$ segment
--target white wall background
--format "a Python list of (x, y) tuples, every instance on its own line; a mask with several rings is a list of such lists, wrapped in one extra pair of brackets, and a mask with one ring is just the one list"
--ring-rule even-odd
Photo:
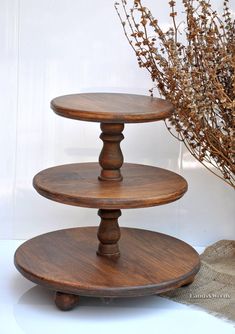
[[(51, 230), (69, 227), (99, 224), (95, 209), (87, 209), (62, 205), (39, 196), (32, 187), (32, 177), (41, 169), (58, 164), (87, 161), (96, 161), (101, 148), (99, 124), (75, 121), (61, 118), (53, 114), (49, 107), (50, 100), (56, 96), (70, 93), (89, 92), (122, 92), (142, 94), (148, 94), (151, 82), (146, 72), (138, 68), (135, 56), (125, 39), (111, 0), (39, 0), (0, 0), (0, 96), (1, 100), (0, 135), (0, 152), (1, 156), (0, 173), (0, 238), (16, 238), (25, 239)], [(183, 239), (195, 245), (203, 246), (223, 238), (235, 238), (234, 215), (234, 191), (203, 168), (174, 138), (169, 135), (162, 122), (127, 125), (124, 134), (126, 138), (122, 145), (126, 161), (155, 165), (167, 168), (182, 174), (188, 180), (189, 190), (185, 197), (177, 202), (160, 207), (124, 211), (119, 225), (146, 228), (170, 234)], [(166, 1), (158, 3), (154, 0), (146, 0), (146, 5), (152, 8), (162, 23), (167, 25), (169, 21)], [(222, 1), (216, 0), (216, 6), (221, 7)]]

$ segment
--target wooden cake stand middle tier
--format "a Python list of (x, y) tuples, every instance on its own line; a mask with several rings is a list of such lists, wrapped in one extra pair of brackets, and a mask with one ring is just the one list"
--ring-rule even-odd
[(185, 179), (176, 173), (156, 167), (127, 163), (122, 166), (123, 182), (108, 181), (110, 182), (100, 181), (98, 177), (100, 170), (100, 165), (97, 163), (77, 163), (49, 168), (40, 172), (34, 177), (33, 184), (36, 190), (43, 196), (49, 199), (66, 204), (84, 207), (104, 209), (119, 209), (148, 207), (160, 205), (172, 202), (183, 196), (187, 189), (187, 183)]

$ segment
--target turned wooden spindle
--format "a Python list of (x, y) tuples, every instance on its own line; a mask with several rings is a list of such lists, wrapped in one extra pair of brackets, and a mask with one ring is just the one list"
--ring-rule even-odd
[(118, 222), (118, 219), (121, 215), (121, 210), (110, 210), (100, 209), (97, 214), (101, 217), (101, 221), (99, 226), (97, 235), (100, 242), (98, 248), (97, 255), (109, 257), (119, 257), (120, 255), (118, 244), (118, 240), (120, 239), (120, 230)]
[(124, 138), (122, 132), (124, 128), (124, 124), (120, 124), (118, 123), (114, 124), (110, 123), (101, 123), (101, 128), (102, 132), (100, 138), (103, 142), (103, 147), (100, 154), (99, 159), (100, 166), (102, 167), (101, 173), (98, 180), (107, 181), (121, 181), (122, 177), (120, 169), (123, 164), (123, 155), (120, 147), (120, 143)]

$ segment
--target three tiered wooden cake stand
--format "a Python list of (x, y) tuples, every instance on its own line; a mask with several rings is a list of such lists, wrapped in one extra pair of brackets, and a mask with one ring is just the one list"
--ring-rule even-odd
[(38, 236), (22, 244), (15, 253), (15, 266), (28, 279), (55, 291), (55, 303), (62, 310), (72, 309), (78, 302), (79, 296), (110, 297), (131, 297), (155, 294), (176, 288), (191, 283), (199, 269), (200, 263), (198, 254), (192, 247), (182, 241), (167, 235), (142, 229), (128, 228), (119, 228), (118, 219), (121, 215), (121, 209), (150, 207), (169, 203), (179, 199), (187, 191), (187, 183), (184, 178), (170, 171), (155, 167), (137, 164), (124, 163), (120, 143), (124, 138), (122, 133), (125, 123), (136, 123), (162, 120), (170, 116), (173, 108), (170, 103), (161, 99), (145, 96), (122, 94), (95, 93), (62, 96), (52, 100), (51, 106), (55, 113), (61, 116), (78, 120), (100, 122), (101, 126), (103, 146), (98, 163), (78, 163), (54, 167), (42, 171), (34, 177), (33, 184), (39, 194), (49, 199), (70, 205), (93, 208), (97, 208), (101, 221), (99, 227), (83, 227), (60, 230)]

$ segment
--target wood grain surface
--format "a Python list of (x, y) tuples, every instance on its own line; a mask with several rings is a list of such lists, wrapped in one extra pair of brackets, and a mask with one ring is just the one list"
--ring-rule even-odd
[(40, 172), (34, 177), (33, 184), (38, 193), (47, 198), (55, 201), (71, 205), (94, 208), (105, 209), (117, 209), (132, 208), (149, 207), (169, 203), (178, 199), (187, 191), (187, 183), (185, 179), (176, 173), (160, 168), (150, 166), (134, 164), (124, 164), (122, 168), (123, 181), (119, 182), (111, 181), (101, 181), (97, 179), (100, 172), (100, 167), (98, 163), (81, 163), (79, 164), (72, 164), (53, 167)]
[[(149, 295), (173, 289), (192, 281), (200, 266), (199, 256), (193, 248), (182, 241), (160, 233), (137, 229), (121, 228), (121, 238), (119, 242), (121, 256), (115, 259), (97, 256), (96, 252), (98, 241), (96, 237), (98, 227), (84, 227), (55, 231), (36, 237), (22, 244), (15, 253), (15, 264), (18, 270), (29, 280), (53, 290), (65, 293), (84, 296), (105, 297), (125, 297)], [(58, 304), (61, 299), (66, 301), (65, 306), (68, 307), (77, 301), (72, 297), (58, 296)]]
[(98, 122), (109, 123), (131, 123), (148, 122), (162, 120), (170, 116), (174, 109), (172, 104), (165, 100), (148, 96), (130, 94), (110, 93), (85, 93), (83, 94), (76, 94), (61, 96), (56, 98), (51, 101), (51, 107), (55, 113), (61, 116), (78, 120)]

